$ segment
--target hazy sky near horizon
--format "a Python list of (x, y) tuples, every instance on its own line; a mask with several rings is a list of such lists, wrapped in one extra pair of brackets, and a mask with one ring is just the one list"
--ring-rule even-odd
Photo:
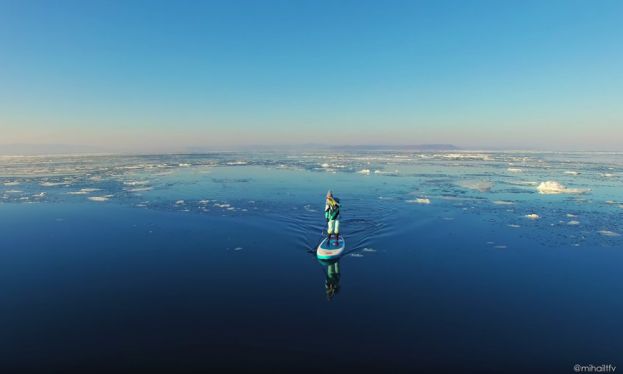
[(159, 1), (70, 1), (0, 0), (0, 144), (18, 143), (91, 145), (113, 150), (169, 150), (187, 146), (217, 146), (308, 143), (353, 144), (375, 143), (394, 144), (451, 143), (466, 147), (623, 150), (623, 1)]

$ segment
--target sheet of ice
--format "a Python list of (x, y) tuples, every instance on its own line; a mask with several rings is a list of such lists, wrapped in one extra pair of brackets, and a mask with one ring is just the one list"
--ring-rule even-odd
[(97, 202), (104, 202), (109, 200), (112, 195), (107, 195), (103, 196), (94, 196), (88, 197), (89, 200)]
[(149, 184), (149, 181), (147, 180), (132, 181), (134, 180), (130, 181), (126, 181), (125, 180), (124, 185), (132, 186), (143, 185)]
[(153, 189), (153, 187), (139, 187), (135, 188), (127, 189), (128, 192), (141, 192), (148, 191)]
[(580, 189), (568, 188), (556, 181), (546, 181), (540, 183), (537, 187), (537, 191), (541, 194), (581, 194), (589, 192), (591, 190), (585, 189)]
[(78, 191), (73, 191), (67, 192), (67, 194), (72, 195), (85, 195), (96, 191), (100, 191), (102, 189), (94, 188), (83, 188)]
[(377, 169), (375, 171), (374, 169), (374, 174), (379, 174), (384, 175), (382, 174), (389, 175), (395, 176), (399, 174), (399, 170), (390, 171), (386, 171)]
[(457, 184), (461, 187), (469, 189), (476, 190), (480, 192), (490, 192), (494, 184), (494, 183), (490, 181), (480, 180), (481, 181), (465, 180), (467, 181), (462, 181)]
[(487, 154), (475, 153), (465, 152), (467, 153), (448, 153), (437, 155), (444, 159), (455, 160), (470, 160), (489, 161), (491, 160), (491, 156)]
[(510, 201), (500, 200), (496, 200), (492, 202), (496, 205), (514, 205), (514, 202)]
[(609, 237), (618, 237), (621, 235), (618, 233), (613, 231), (607, 230), (599, 230), (598, 233), (604, 236)]
[(406, 201), (407, 203), (424, 204), (424, 205), (428, 204), (432, 204), (431, 203), (430, 199), (426, 198), (415, 198), (417, 199), (407, 200)]

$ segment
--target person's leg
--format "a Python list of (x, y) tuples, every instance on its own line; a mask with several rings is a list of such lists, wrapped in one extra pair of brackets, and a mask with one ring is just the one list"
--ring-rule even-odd
[(328, 245), (330, 245), (331, 237), (333, 233), (334, 229), (334, 222), (335, 221), (332, 220), (328, 221), (328, 231), (327, 229), (328, 235)]
[(339, 220), (335, 220), (334, 227), (334, 231), (336, 238), (336, 242), (339, 242)]

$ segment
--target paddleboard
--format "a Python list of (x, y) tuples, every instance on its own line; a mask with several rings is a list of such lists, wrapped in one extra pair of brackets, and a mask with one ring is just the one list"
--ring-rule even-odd
[(328, 238), (325, 238), (320, 244), (317, 249), (317, 258), (323, 260), (328, 260), (337, 258), (342, 254), (345, 249), (345, 242), (343, 238), (339, 236), (339, 241), (332, 239), (330, 243), (328, 243)]

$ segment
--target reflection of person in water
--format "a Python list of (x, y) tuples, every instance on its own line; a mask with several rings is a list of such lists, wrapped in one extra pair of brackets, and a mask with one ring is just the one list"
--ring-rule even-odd
[(339, 267), (339, 262), (335, 261), (328, 264), (325, 285), (326, 293), (328, 301), (331, 301), (335, 294), (339, 292), (340, 287), (339, 282), (340, 278)]

